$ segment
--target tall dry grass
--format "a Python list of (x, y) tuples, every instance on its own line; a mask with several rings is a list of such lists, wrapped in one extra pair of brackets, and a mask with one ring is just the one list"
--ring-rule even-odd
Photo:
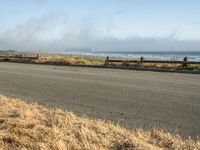
[(158, 130), (146, 132), (142, 130), (128, 130), (126, 129), (101, 120), (92, 120), (86, 117), (79, 117), (70, 112), (65, 112), (59, 109), (46, 108), (35, 104), (28, 104), (18, 99), (14, 99), (6, 97), (0, 95), (0, 149), (5, 150), (27, 150), (64, 150), (71, 149), (78, 150), (113, 149), (120, 150), (125, 149), (129, 150), (134, 149), (142, 150), (159, 149), (189, 149), (194, 150), (200, 149), (200, 141), (194, 141), (190, 139), (186, 140), (181, 139), (178, 135), (174, 135)]
[[(27, 63), (46, 64), (65, 65), (103, 65), (104, 63), (104, 59), (99, 57), (81, 56), (62, 55), (51, 54), (41, 54), (39, 58), (37, 59), (19, 58), (7, 58), (5, 55), (5, 58), (3, 57), (0, 58), (0, 61), (16, 62)], [(31, 56), (34, 57), (30, 54), (24, 54), (24, 56), (31, 57)]]
[(37, 60), (33, 60), (33, 62), (38, 63), (45, 63), (43, 64), (48, 63), (53, 64), (72, 65), (100, 65), (104, 63), (104, 61), (101, 57), (101, 59), (96, 57), (91, 57), (87, 56), (89, 57), (83, 56), (75, 56), (59, 55), (49, 55), (51, 54), (47, 55), (44, 54), (40, 56)]

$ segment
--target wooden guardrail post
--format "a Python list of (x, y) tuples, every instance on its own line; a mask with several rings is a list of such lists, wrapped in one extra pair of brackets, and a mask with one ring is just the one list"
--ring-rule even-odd
[(188, 66), (188, 57), (184, 57), (182, 67), (183, 68)]
[(105, 66), (108, 66), (109, 64), (109, 56), (107, 56), (105, 62)]
[(144, 61), (144, 57), (141, 57), (140, 59), (140, 63), (143, 63)]

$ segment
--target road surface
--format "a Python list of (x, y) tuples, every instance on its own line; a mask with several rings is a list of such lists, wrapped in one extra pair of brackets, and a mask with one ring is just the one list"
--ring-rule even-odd
[(172, 132), (177, 132), (186, 137), (188, 136), (195, 137), (200, 134), (200, 75), (173, 73), (150, 72), (144, 71), (139, 71), (108, 69), (86, 68), (76, 67), (54, 66), (44, 65), (22, 64), (0, 62), (0, 94), (24, 99), (28, 101), (35, 101), (41, 104), (61, 108), (79, 115), (85, 115), (96, 118), (110, 120), (128, 128), (133, 128), (140, 127), (144, 129), (148, 129), (154, 127), (164, 128)]

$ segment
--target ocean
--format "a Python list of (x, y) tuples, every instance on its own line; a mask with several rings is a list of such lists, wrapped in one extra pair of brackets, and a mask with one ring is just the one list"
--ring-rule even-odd
[(182, 60), (186, 56), (188, 57), (189, 61), (196, 61), (200, 62), (200, 51), (181, 51), (171, 52), (173, 51), (157, 52), (121, 52), (111, 52), (87, 51), (82, 52), (80, 51), (67, 51), (63, 53), (66, 54), (77, 55), (92, 56), (107, 57), (107, 56), (115, 58), (133, 59), (139, 59), (140, 57), (144, 57), (144, 59), (149, 60), (178, 60), (176, 61)]

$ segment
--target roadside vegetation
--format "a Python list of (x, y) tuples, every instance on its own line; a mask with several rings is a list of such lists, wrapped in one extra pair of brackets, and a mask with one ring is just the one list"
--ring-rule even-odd
[(102, 120), (93, 120), (86, 117), (79, 117), (70, 112), (65, 112), (59, 109), (48, 108), (34, 104), (28, 104), (20, 100), (6, 97), (0, 95), (0, 149), (5, 150), (15, 149), (32, 150), (38, 149), (39, 150), (63, 150), (72, 149), (76, 150), (81, 149), (90, 150), (101, 149), (120, 150), (124, 149), (129, 150), (136, 149), (140, 150), (173, 149), (187, 149), (196, 150), (200, 149), (200, 139), (195, 140), (189, 139), (184, 140), (178, 135), (174, 135), (157, 129), (150, 131), (144, 131), (140, 129), (129, 130)]
[(135, 64), (132, 66), (137, 67), (138, 67), (150, 69), (160, 69), (175, 70), (181, 70), (185, 71), (183, 70), (190, 71), (200, 71), (200, 65), (194, 64), (191, 65), (190, 63), (187, 67), (182, 67), (182, 65), (180, 64), (175, 64), (171, 63), (161, 64), (157, 63), (159, 64), (151, 63), (147, 63), (145, 64)]
[[(102, 57), (88, 56), (79, 56), (69, 55), (49, 54), (41, 54), (37, 59), (21, 58), (20, 59), (21, 54), (15, 53), (13, 54), (17, 56), (17, 58), (12, 58), (6, 57), (6, 53), (5, 55), (4, 53), (5, 57), (1, 56), (2, 55), (0, 52), (0, 61), (16, 62), (27, 63), (44, 64), (63, 65), (90, 65), (101, 66), (105, 66), (105, 62), (106, 58)], [(182, 64), (168, 63), (140, 63), (138, 59), (138, 63), (128, 63), (125, 59), (123, 62), (117, 63), (111, 63), (108, 65), (106, 66), (113, 67), (123, 67), (149, 69), (162, 69), (166, 70), (193, 71), (200, 71), (200, 64), (190, 64), (185, 67), (182, 67)], [(22, 56), (25, 56), (32, 57), (37, 55), (30, 53), (26, 53)], [(175, 61), (177, 60), (173, 60), (171, 61)]]
[(56, 55), (42, 54), (44, 55), (40, 55), (39, 59), (34, 60), (35, 63), (45, 63), (43, 64), (47, 63), (54, 64), (60, 65), (58, 64), (67, 65), (102, 65), (104, 63), (104, 59), (102, 58), (97, 57), (83, 56), (61, 55)]
[[(2, 61), (15, 62), (28, 63), (45, 64), (65, 65), (103, 65), (105, 60), (104, 59), (104, 58), (97, 57), (91, 56), (78, 56), (68, 55), (50, 54), (40, 54), (40, 56), (36, 59), (22, 58), (25, 57), (36, 57), (36, 55), (34, 54), (25, 53), (21, 58), (21, 54), (13, 54), (10, 56), (15, 56), (13, 57), (6, 57), (8, 56), (4, 54), (3, 56), (0, 55), (1, 56), (0, 59)], [(15, 57), (16, 56), (16, 59)]]

